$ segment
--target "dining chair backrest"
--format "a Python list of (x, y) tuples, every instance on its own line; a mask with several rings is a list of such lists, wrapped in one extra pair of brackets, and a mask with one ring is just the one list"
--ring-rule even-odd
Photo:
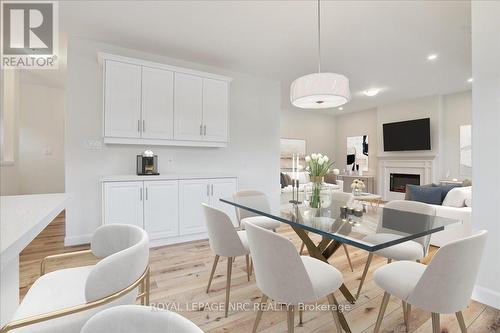
[(156, 333), (160, 332), (165, 333), (203, 333), (203, 331), (190, 321), (178, 314), (160, 309), (155, 309), (146, 306), (130, 305), (123, 305), (110, 308), (103, 311), (99, 312), (88, 320), (82, 328), (81, 333), (138, 333)]
[(91, 241), (91, 249), (93, 254), (99, 258), (103, 258), (91, 270), (87, 278), (85, 286), (85, 296), (88, 303), (108, 296), (128, 287), (138, 280), (144, 273), (149, 264), (149, 239), (147, 233), (142, 229), (134, 225), (118, 224), (109, 224), (99, 227), (95, 232)]
[(254, 266), (257, 286), (264, 294), (278, 302), (294, 304), (307, 301), (315, 297), (313, 286), (307, 272), (295, 246), (286, 238), (278, 234), (250, 223), (246, 223), (246, 228), (250, 250)]
[(248, 251), (244, 247), (233, 225), (229, 216), (224, 212), (202, 202), (206, 222), (210, 247), (215, 254), (226, 257), (233, 257), (242, 255), (246, 255)]
[(469, 237), (454, 241), (445, 245), (438, 250), (427, 267), (425, 271), (408, 298), (408, 302), (420, 308), (437, 313), (454, 313), (465, 309), (469, 302), (473, 290), (487, 238), (488, 231), (482, 230)]
[[(268, 200), (266, 194), (260, 191), (254, 190), (243, 190), (237, 192), (233, 194), (233, 198), (235, 201), (244, 205), (248, 205), (262, 211), (266, 212), (270, 212), (270, 205)], [(247, 210), (236, 207), (236, 214), (239, 224), (241, 224), (241, 220), (245, 218), (250, 217), (259, 216), (259, 214), (254, 213)]]
[(332, 194), (332, 200), (344, 203), (348, 203), (352, 201), (353, 199), (353, 195), (354, 194), (345, 192), (339, 191), (333, 191)]
[[(397, 234), (413, 234), (421, 231), (423, 226), (431, 227), (437, 210), (431, 205), (419, 202), (406, 200), (395, 200), (386, 203), (382, 215), (377, 227), (377, 233), (383, 233), (385, 232)], [(430, 235), (426, 236), (412, 240), (419, 243), (424, 247), (424, 255), (426, 255), (430, 244)], [(402, 214), (396, 211), (408, 212), (410, 214)]]

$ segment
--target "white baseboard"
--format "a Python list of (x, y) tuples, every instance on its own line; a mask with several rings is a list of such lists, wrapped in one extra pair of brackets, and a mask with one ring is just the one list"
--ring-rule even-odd
[(472, 299), (479, 302), (497, 309), (500, 309), (500, 293), (493, 290), (476, 285), (473, 290)]
[(64, 245), (67, 246), (72, 246), (86, 244), (90, 243), (92, 236), (92, 234), (83, 234), (85, 235), (70, 236), (66, 236), (64, 240)]

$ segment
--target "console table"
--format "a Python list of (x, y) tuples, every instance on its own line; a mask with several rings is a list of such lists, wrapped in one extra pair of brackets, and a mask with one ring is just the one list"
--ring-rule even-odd
[(351, 192), (351, 185), (353, 181), (353, 180), (358, 179), (363, 181), (366, 187), (366, 188), (362, 191), (371, 193), (375, 193), (375, 186), (374, 176), (366, 175), (361, 176), (357, 175), (338, 175), (337, 178), (344, 181), (344, 186), (343, 191), (346, 192)]

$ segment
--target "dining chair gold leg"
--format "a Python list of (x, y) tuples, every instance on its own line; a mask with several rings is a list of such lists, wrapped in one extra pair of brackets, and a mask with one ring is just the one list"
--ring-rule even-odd
[(334, 297), (333, 294), (332, 294), (327, 295), (327, 296), (329, 304), (330, 304), (331, 310), (336, 327), (337, 333), (342, 333), (342, 327), (340, 321), (339, 315), (337, 311), (338, 311), (337, 305)]
[(305, 245), (305, 244), (303, 241), (300, 249), (299, 254), (302, 255)]
[(227, 319), (228, 315), (229, 305), (230, 289), (231, 281), (232, 265), (233, 259), (232, 257), (228, 257), (227, 268), (227, 273), (226, 292), (225, 312), (225, 316)]
[(145, 279), (145, 305), (148, 306), (150, 305), (150, 274), (151, 276), (150, 268), (148, 268), (147, 273)]
[(411, 304), (407, 303), (404, 301), (402, 301), (403, 307), (403, 316), (406, 329), (406, 332), (409, 332), (410, 322)]
[(350, 257), (346, 244), (342, 244), (345, 252), (345, 254), (347, 258), (350, 268), (353, 273), (353, 270), (354, 272), (353, 267)]
[(303, 309), (299, 307), (299, 327), (302, 327), (303, 325)]
[(140, 297), (140, 301), (141, 305), (145, 305), (145, 293), (144, 295), (145, 289), (145, 280), (142, 280), (139, 285), (139, 294), (143, 296)]
[(392, 261), (392, 259), (390, 258), (387, 259), (387, 264), (390, 264)]
[(379, 312), (377, 320), (375, 325), (374, 332), (374, 333), (378, 333), (380, 330), (380, 329), (385, 312), (391, 296), (389, 293), (385, 292), (383, 298)]
[(253, 261), (251, 257), (250, 258), (250, 275), (254, 274), (253, 273)]
[(440, 333), (440, 314), (438, 313), (432, 313), (432, 321), (433, 333)]
[(359, 296), (369, 268), (372, 260), (373, 258), (373, 253), (369, 253), (365, 266), (360, 282), (355, 298), (358, 299)]
[(344, 315), (343, 312), (342, 312), (338, 302), (336, 299), (334, 293), (330, 294), (332, 301), (334, 302), (341, 326), (344, 331), (348, 333), (352, 333), (352, 332)]
[(462, 333), (467, 333), (467, 327), (465, 323), (463, 315), (461, 311), (459, 311), (455, 313), (460, 327)]
[(293, 333), (294, 331), (294, 305), (290, 305), (288, 306), (287, 317), (287, 321), (288, 333)]
[(213, 278), (219, 259), (219, 255), (216, 255), (214, 260), (213, 265), (210, 276), (208, 284), (206, 291), (206, 293), (209, 293), (209, 291)]
[(246, 255), (246, 264), (247, 276), (247, 280), (250, 281), (250, 270), (249, 255)]
[(256, 320), (255, 320), (252, 332), (255, 333), (256, 333), (259, 323), (262, 317), (263, 311), (264, 306), (266, 305), (268, 300), (268, 296), (264, 294), (263, 293), (261, 300), (259, 308), (257, 314)]

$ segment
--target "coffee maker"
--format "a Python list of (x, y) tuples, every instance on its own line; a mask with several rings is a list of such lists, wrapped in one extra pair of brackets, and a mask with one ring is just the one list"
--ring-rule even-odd
[(158, 170), (158, 157), (150, 150), (145, 150), (141, 155), (137, 155), (137, 175), (159, 175)]

